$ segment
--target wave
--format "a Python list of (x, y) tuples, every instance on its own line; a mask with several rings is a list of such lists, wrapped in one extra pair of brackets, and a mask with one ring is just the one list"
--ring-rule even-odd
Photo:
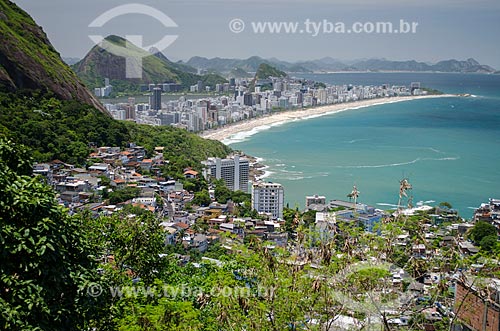
[(407, 165), (414, 164), (421, 161), (452, 161), (460, 159), (458, 158), (460, 157), (455, 157), (433, 158), (420, 158), (420, 157), (410, 161), (406, 162), (396, 163), (377, 165), (356, 165), (338, 166), (334, 166), (334, 168), (347, 169), (352, 169), (373, 168), (377, 168), (394, 167)]
[(303, 172), (301, 171), (296, 171), (281, 169), (280, 171), (281, 173), (294, 174), (303, 174)]
[(371, 139), (363, 138), (365, 139), (354, 139), (349, 141), (345, 141), (345, 143), (352, 144), (363, 141), (367, 141)]
[(221, 142), (227, 145), (238, 143), (245, 141), (250, 137), (258, 133), (271, 129), (271, 128), (281, 126), (291, 121), (287, 120), (284, 120), (282, 121), (276, 122), (271, 124), (267, 124), (259, 126), (247, 131), (242, 131), (234, 134), (225, 139), (224, 138)]
[(261, 180), (269, 177), (273, 174), (275, 173), (272, 171), (266, 170), (270, 167), (266, 166), (260, 170), (264, 171), (264, 172), (261, 176), (257, 176), (256, 178), (257, 180)]
[(306, 179), (310, 179), (323, 177), (327, 177), (331, 174), (328, 172), (319, 172), (315, 173), (299, 171), (287, 170), (281, 168), (279, 169), (274, 168), (275, 172), (273, 178), (277, 180), (283, 180), (294, 181)]
[(432, 147), (429, 147), (428, 149), (436, 153), (443, 153), (441, 151)]
[(446, 157), (442, 158), (438, 158), (436, 159), (429, 158), (431, 159), (422, 159), (425, 160), (429, 160), (442, 161), (446, 161), (450, 160), (452, 161), (460, 159), (460, 157)]
[(377, 203), (375, 204), (381, 206), (394, 207), (398, 207), (398, 205), (387, 203)]
[(313, 176), (298, 176), (298, 177), (282, 178), (286, 180), (295, 181), (305, 179), (311, 179), (315, 177)]
[(393, 146), (387, 145), (383, 147), (391, 147), (405, 149), (424, 150), (428, 150), (438, 154), (442, 154), (446, 153), (434, 147), (422, 146)]

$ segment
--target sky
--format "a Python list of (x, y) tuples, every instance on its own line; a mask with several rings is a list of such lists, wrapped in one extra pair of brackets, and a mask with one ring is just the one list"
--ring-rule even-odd
[[(121, 0), (87, 0), (83, 1), (65, 0), (13, 0), (18, 5), (29, 13), (43, 28), (52, 43), (63, 57), (82, 58), (94, 44), (88, 35), (142, 35), (144, 45), (152, 45), (167, 35), (177, 36), (174, 42), (163, 50), (164, 54), (172, 60), (187, 60), (193, 56), (232, 58), (247, 58), (254, 55), (290, 61), (310, 60), (329, 57), (345, 61), (372, 58), (384, 58), (392, 60), (414, 60), (433, 63), (441, 60), (474, 58), (481, 63), (500, 69), (500, 1), (496, 0), (266, 0), (243, 1), (239, 0), (134, 0), (130, 2)], [(350, 29), (355, 22), (369, 23), (392, 22), (394, 30), (398, 28), (400, 20), (418, 23), (415, 33), (399, 34), (367, 33), (329, 33), (327, 22)], [(114, 17), (100, 27), (89, 27), (90, 23), (107, 11), (131, 3), (148, 6), (168, 16), (170, 25), (147, 14), (135, 12)], [(297, 33), (271, 33), (267, 30), (263, 33), (257, 33), (252, 28), (260, 22), (297, 22)], [(240, 30), (244, 21), (244, 30), (238, 33), (231, 32), (230, 25), (235, 30)], [(110, 13), (118, 13), (116, 9)]]

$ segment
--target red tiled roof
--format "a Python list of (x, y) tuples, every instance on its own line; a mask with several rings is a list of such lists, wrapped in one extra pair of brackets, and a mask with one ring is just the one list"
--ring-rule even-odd
[(175, 223), (174, 225), (179, 227), (183, 229), (188, 229), (189, 227), (189, 225), (181, 222), (177, 222), (179, 223)]

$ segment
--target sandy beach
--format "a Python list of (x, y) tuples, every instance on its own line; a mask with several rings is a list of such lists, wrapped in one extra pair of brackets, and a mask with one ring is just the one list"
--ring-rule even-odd
[(230, 124), (215, 130), (206, 131), (200, 135), (201, 137), (220, 141), (227, 143), (231, 143), (230, 138), (238, 134), (245, 132), (251, 132), (256, 130), (261, 127), (267, 127), (301, 119), (305, 119), (338, 113), (348, 110), (390, 103), (401, 102), (423, 99), (449, 97), (455, 97), (458, 95), (446, 94), (440, 95), (416, 96), (381, 98), (344, 103), (328, 105), (305, 109), (285, 111)]

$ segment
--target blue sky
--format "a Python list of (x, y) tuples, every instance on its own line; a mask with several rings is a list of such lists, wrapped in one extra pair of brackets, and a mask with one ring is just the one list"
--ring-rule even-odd
[[(144, 44), (152, 44), (167, 34), (178, 35), (177, 40), (163, 52), (170, 58), (186, 60), (193, 56), (244, 58), (255, 55), (267, 58), (274, 57), (290, 61), (315, 59), (327, 56), (343, 60), (366, 58), (385, 58), (395, 60), (413, 59), (428, 62), (452, 58), (461, 59), (472, 57), (480, 62), (500, 69), (500, 0), (398, 0), (359, 0), (302, 0), (257, 0), (253, 1), (233, 0), (176, 0), (172, 1), (136, 0), (132, 2), (151, 6), (163, 12), (176, 22), (178, 27), (165, 28), (161, 23), (145, 15), (131, 14), (118, 17), (99, 28), (88, 28), (89, 23), (104, 12), (116, 6), (132, 3), (119, 0), (88, 0), (84, 1), (58, 0), (35, 1), (31, 0), (13, 0), (30, 14), (44, 28), (53, 44), (64, 57), (82, 57), (94, 45), (87, 35), (92, 34), (144, 35)], [(348, 26), (355, 22), (380, 21), (397, 23), (401, 20), (418, 22), (417, 34), (321, 34), (315, 37), (304, 34), (256, 34), (251, 31), (251, 21), (303, 22), (307, 19), (319, 21), (345, 22)], [(242, 19), (246, 24), (246, 30), (236, 35), (229, 30), (228, 24), (234, 18)]]

